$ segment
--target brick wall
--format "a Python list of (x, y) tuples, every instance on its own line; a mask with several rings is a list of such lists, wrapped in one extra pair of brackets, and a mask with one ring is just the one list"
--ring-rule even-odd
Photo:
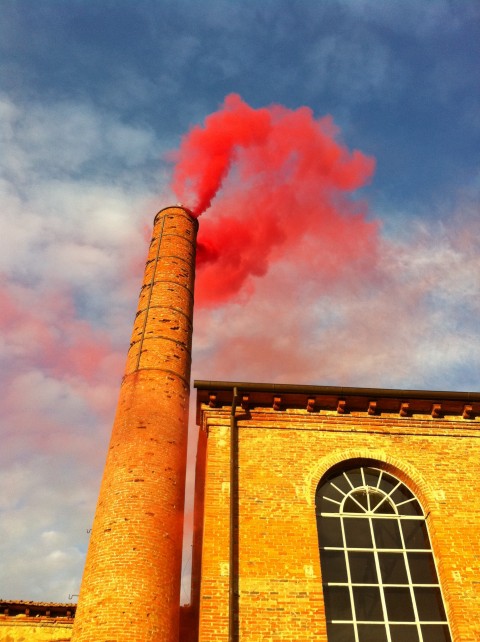
[(15, 622), (12, 617), (7, 619), (0, 617), (0, 642), (68, 642), (71, 638), (72, 623), (68, 624), (55, 621), (39, 621), (32, 618), (17, 618)]
[(67, 604), (0, 600), (0, 642), (70, 642), (76, 606), (74, 603)]
[[(245, 641), (326, 641), (326, 634), (315, 513), (315, 491), (320, 479), (334, 465), (342, 461), (361, 460), (381, 467), (395, 475), (415, 492), (425, 512), (453, 638), (457, 642), (480, 641), (480, 422), (479, 418), (463, 419), (461, 411), (451, 415), (440, 412), (433, 418), (428, 401), (418, 413), (403, 417), (397, 412), (381, 412), (377, 414), (352, 410), (344, 414), (317, 406), (313, 412), (293, 407), (278, 410), (252, 404), (248, 412), (237, 411), (238, 439), (238, 534), (239, 556), (238, 639)], [(228, 640), (229, 522), (229, 500), (230, 408), (217, 400), (215, 408), (202, 404), (200, 416), (201, 429), (208, 433), (206, 470), (200, 608), (200, 641)]]

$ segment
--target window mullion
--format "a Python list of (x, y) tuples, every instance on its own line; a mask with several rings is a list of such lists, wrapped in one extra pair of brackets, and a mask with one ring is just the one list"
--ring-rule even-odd
[(359, 642), (357, 623), (353, 593), (353, 590), (351, 576), (346, 538), (343, 520), (343, 518), (340, 514), (341, 529), (344, 551), (346, 567), (348, 587), (351, 605), (353, 625), (354, 627), (355, 642)]
[(391, 642), (391, 638), (388, 615), (387, 611), (382, 579), (379, 560), (374, 531), (372, 518), (368, 517), (372, 540), (375, 565), (377, 576), (380, 594), (380, 598), (382, 607), (383, 616), (385, 624), (385, 628), (387, 636), (387, 641)]
[(423, 642), (423, 638), (418, 611), (411, 573), (410, 571), (409, 560), (407, 553), (403, 531), (402, 521), (400, 518), (399, 522), (400, 532), (400, 536), (402, 545), (404, 560), (410, 593), (412, 601), (413, 608), (415, 620), (416, 625), (419, 638), (419, 642)]

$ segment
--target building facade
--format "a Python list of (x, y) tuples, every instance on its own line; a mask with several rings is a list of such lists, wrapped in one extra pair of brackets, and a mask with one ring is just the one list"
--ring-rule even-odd
[(213, 382), (196, 382), (200, 431), (194, 567), (194, 594), (199, 599), (199, 640), (371, 642), (444, 642), (472, 642), (480, 640), (480, 468), (480, 395), (458, 393)]

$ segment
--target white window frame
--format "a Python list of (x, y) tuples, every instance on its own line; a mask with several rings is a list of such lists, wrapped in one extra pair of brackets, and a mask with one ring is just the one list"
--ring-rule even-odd
[[(446, 615), (443, 621), (421, 620), (414, 588), (439, 588), (443, 607), (444, 602), (433, 552), (424, 513), (417, 499), (409, 488), (393, 475), (371, 465), (360, 465), (344, 470), (343, 475), (351, 488), (345, 492), (332, 481), (340, 476), (338, 472), (329, 484), (328, 478), (319, 484), (319, 490), (328, 486), (336, 490), (339, 499), (323, 496), (322, 498), (332, 504), (332, 512), (317, 512), (317, 519), (340, 519), (342, 546), (323, 546), (319, 540), (320, 557), (323, 551), (344, 552), (347, 577), (347, 582), (324, 582), (324, 591), (331, 587), (347, 587), (350, 599), (352, 619), (345, 620), (331, 619), (332, 624), (349, 624), (353, 626), (355, 642), (359, 642), (358, 625), (363, 624), (374, 626), (384, 626), (387, 642), (392, 642), (390, 625), (403, 625), (415, 627), (420, 642), (424, 642), (422, 627), (446, 626), (451, 639), (451, 632)], [(372, 621), (361, 620), (356, 617), (353, 589), (361, 587), (379, 587), (383, 619)], [(415, 621), (400, 621), (389, 619), (385, 595), (385, 588), (409, 588)], [(373, 552), (377, 583), (364, 583), (352, 582), (349, 557), (348, 552)], [(381, 573), (379, 555), (384, 553), (402, 553), (407, 577), (408, 583), (398, 584), (383, 583)], [(402, 547), (392, 548), (378, 547), (375, 539), (374, 522), (378, 518), (395, 520), (398, 524)], [(344, 519), (368, 519), (372, 544), (372, 547), (353, 547), (347, 545)], [(431, 553), (436, 582), (428, 583), (413, 583), (409, 557), (410, 553)], [(408, 520), (413, 520), (425, 524), (426, 539), (424, 548), (407, 548), (401, 523)], [(396, 490), (403, 487), (413, 496), (409, 499), (395, 503), (392, 497)], [(409, 503), (416, 503), (418, 515), (402, 515), (402, 507)], [(347, 499), (353, 499), (361, 512), (345, 512), (344, 507)], [(347, 473), (360, 470), (361, 477), (360, 485), (354, 484)], [(393, 480), (397, 482), (388, 493), (380, 487), (384, 477), (390, 484)], [(364, 472), (368, 470), (369, 478), (374, 474), (378, 474), (376, 487), (367, 483)], [(374, 494), (378, 498), (379, 493), (385, 495), (381, 501), (371, 508), (371, 498)], [(361, 492), (366, 494), (367, 508), (362, 505), (356, 497)], [(389, 503), (392, 513), (377, 512), (385, 502)]]

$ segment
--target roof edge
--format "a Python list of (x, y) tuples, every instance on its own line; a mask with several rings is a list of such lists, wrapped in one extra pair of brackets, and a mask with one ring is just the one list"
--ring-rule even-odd
[(445, 391), (431, 390), (415, 390), (401, 389), (331, 386), (265, 383), (198, 380), (194, 380), (193, 387), (200, 390), (227, 391), (237, 388), (238, 392), (264, 392), (290, 394), (325, 395), (351, 396), (377, 398), (398, 398), (463, 401), (480, 402), (480, 392)]

